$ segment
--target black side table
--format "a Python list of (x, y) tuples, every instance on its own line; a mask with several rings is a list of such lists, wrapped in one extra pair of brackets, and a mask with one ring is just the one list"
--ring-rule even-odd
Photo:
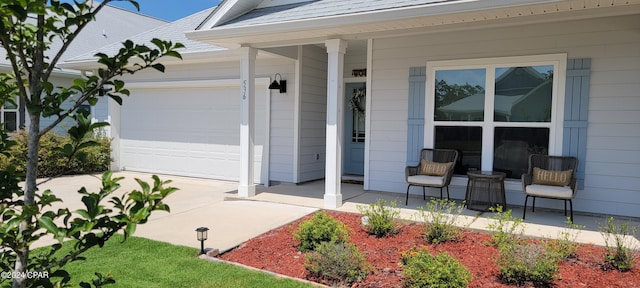
[(506, 209), (506, 199), (505, 194), (504, 181), (506, 174), (502, 172), (492, 171), (470, 171), (467, 173), (468, 181), (465, 200), (468, 209), (480, 211), (490, 211), (490, 207), (495, 207), (499, 204), (502, 205), (503, 209)]

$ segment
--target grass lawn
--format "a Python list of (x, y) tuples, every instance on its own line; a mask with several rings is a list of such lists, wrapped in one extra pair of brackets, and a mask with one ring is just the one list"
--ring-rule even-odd
[[(314, 287), (291, 279), (282, 279), (266, 273), (247, 269), (223, 263), (213, 262), (196, 258), (198, 249), (159, 242), (143, 238), (131, 237), (125, 242), (121, 244), (122, 236), (117, 235), (101, 248), (93, 248), (82, 255), (88, 259), (73, 262), (66, 265), (65, 269), (71, 274), (72, 287), (77, 287), (81, 281), (90, 282), (94, 277), (94, 271), (105, 275), (109, 274), (117, 281), (108, 287), (272, 287)], [(65, 247), (71, 247), (72, 243), (65, 243)]]

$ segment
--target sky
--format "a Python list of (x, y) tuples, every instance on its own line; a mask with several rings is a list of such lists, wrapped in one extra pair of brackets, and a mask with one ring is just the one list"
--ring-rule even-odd
[(222, 1), (218, 0), (136, 0), (140, 6), (140, 11), (137, 11), (135, 7), (130, 2), (114, 0), (109, 5), (115, 6), (157, 18), (172, 22), (192, 14), (217, 5)]

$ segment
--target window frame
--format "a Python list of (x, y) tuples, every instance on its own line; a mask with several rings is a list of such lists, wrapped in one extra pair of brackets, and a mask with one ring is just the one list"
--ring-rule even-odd
[[(482, 128), (481, 171), (493, 171), (494, 145), (495, 127), (536, 127), (549, 128), (549, 155), (561, 155), (562, 151), (565, 102), (565, 93), (567, 62), (567, 54), (546, 54), (540, 55), (466, 59), (434, 61), (427, 61), (426, 68), (424, 144), (426, 148), (433, 148), (435, 144), (435, 126), (473, 126)], [(543, 65), (553, 65), (554, 69), (551, 118), (551, 122), (494, 122), (495, 84), (495, 68), (534, 66), (541, 66)], [(438, 70), (459, 70), (462, 69), (486, 69), (484, 121), (434, 121), (435, 108), (435, 75)]]
[(16, 130), (10, 131), (8, 132), (14, 132), (20, 130), (21, 124), (20, 101), (19, 97), (16, 97), (15, 101), (16, 107), (14, 108), (6, 108), (4, 104), (0, 105), (0, 124), (1, 122), (3, 126), (5, 122), (5, 113), (9, 113), (14, 112), (16, 115)]

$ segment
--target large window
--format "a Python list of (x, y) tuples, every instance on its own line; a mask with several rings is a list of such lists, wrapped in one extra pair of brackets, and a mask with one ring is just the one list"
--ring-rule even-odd
[(9, 131), (17, 131), (19, 124), (19, 117), (17, 101), (13, 102), (5, 102), (3, 106), (0, 109), (0, 123)]
[(556, 154), (560, 152), (562, 139), (561, 132), (563, 112), (564, 84), (566, 65), (566, 55), (555, 54), (550, 55), (427, 62), (427, 89), (425, 137), (425, 143), (436, 148), (456, 149), (460, 152), (461, 160), (456, 167), (456, 174), (465, 174), (470, 170), (490, 170), (506, 172), (508, 178), (519, 178), (526, 172), (528, 156), (533, 153)]

